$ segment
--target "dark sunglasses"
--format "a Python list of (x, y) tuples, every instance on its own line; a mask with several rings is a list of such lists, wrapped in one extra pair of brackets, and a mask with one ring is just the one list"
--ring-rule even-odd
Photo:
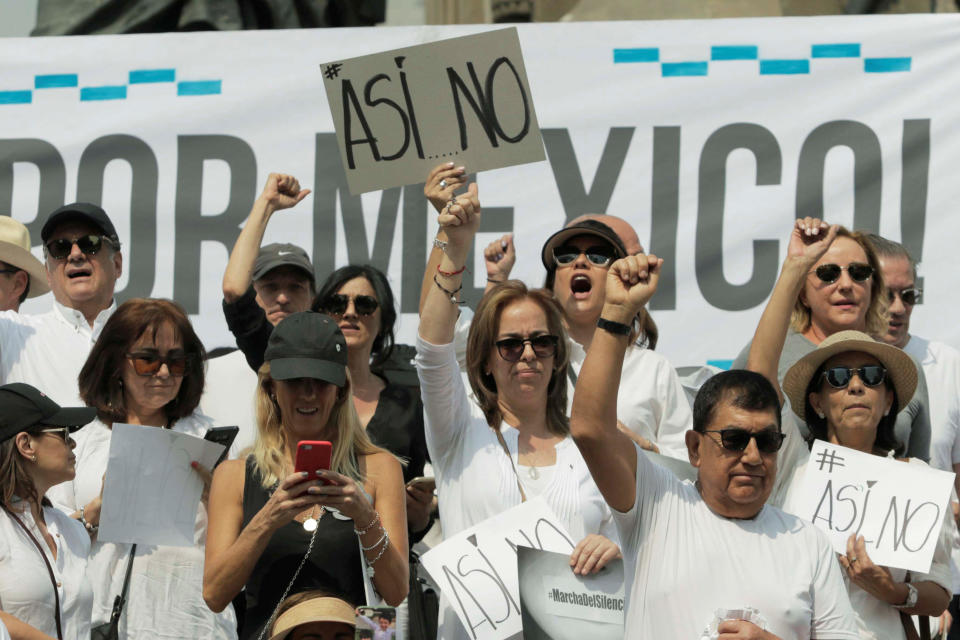
[(70, 427), (51, 427), (40, 429), (39, 433), (55, 435), (61, 439), (66, 443), (69, 443), (71, 439), (71, 431)]
[(113, 247), (112, 241), (104, 236), (93, 234), (89, 234), (74, 239), (62, 238), (52, 240), (45, 245), (48, 255), (53, 258), (59, 260), (66, 259), (72, 251), (73, 246), (75, 243), (83, 254), (89, 256), (94, 255), (100, 251), (106, 243)]
[[(330, 314), (343, 315), (348, 308), (351, 297), (344, 294), (331, 294), (325, 301), (323, 305), (323, 310)], [(360, 316), (367, 316), (373, 314), (379, 306), (377, 299), (371, 296), (365, 295), (358, 295), (352, 298), (356, 314)]]
[(823, 372), (822, 377), (833, 387), (839, 389), (846, 388), (850, 382), (855, 373), (864, 384), (871, 387), (876, 386), (882, 383), (886, 376), (886, 369), (881, 365), (866, 365), (859, 368), (854, 368), (842, 366), (831, 367)]
[(193, 360), (190, 354), (179, 353), (162, 357), (157, 353), (142, 352), (126, 354), (133, 364), (135, 373), (140, 376), (152, 376), (158, 373), (163, 365), (166, 364), (169, 374), (175, 377), (181, 377), (187, 375), (187, 371)]
[(922, 295), (922, 289), (918, 288), (907, 288), (897, 291), (892, 289), (888, 289), (888, 294), (891, 301), (892, 302), (898, 294), (902, 301), (906, 305), (913, 306), (919, 303)]
[(836, 282), (840, 277), (842, 271), (846, 270), (853, 281), (858, 282), (863, 282), (869, 279), (873, 275), (874, 271), (873, 267), (867, 264), (854, 262), (844, 267), (837, 264), (831, 263), (823, 264), (817, 267), (814, 271), (816, 275), (822, 282), (830, 284)]
[(733, 452), (743, 452), (747, 447), (751, 439), (755, 439), (757, 448), (761, 453), (770, 454), (777, 452), (781, 447), (786, 436), (782, 432), (766, 429), (756, 432), (740, 428), (726, 428), (719, 430), (705, 430), (704, 433), (719, 433), (722, 447), (726, 450)]
[(616, 256), (614, 251), (611, 247), (603, 245), (596, 245), (583, 250), (573, 246), (560, 246), (553, 249), (554, 260), (558, 266), (567, 266), (573, 263), (582, 253), (593, 265), (602, 267), (608, 265), (614, 260)]
[(508, 362), (516, 362), (522, 359), (526, 344), (530, 344), (537, 358), (544, 358), (551, 357), (556, 354), (559, 338), (555, 335), (544, 334), (528, 338), (507, 338), (496, 341), (496, 346), (501, 357)]

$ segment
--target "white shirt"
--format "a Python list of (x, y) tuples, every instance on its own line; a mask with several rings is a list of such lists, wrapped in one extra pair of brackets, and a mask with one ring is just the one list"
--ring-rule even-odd
[[(202, 502), (197, 513), (194, 547), (137, 545), (127, 600), (119, 626), (120, 637), (130, 640), (147, 639), (235, 640), (237, 636), (235, 615), (231, 604), (219, 615), (209, 610), (202, 597), (202, 585), (207, 517)], [(59, 507), (72, 511), (88, 503), (98, 495), (107, 465), (112, 431), (98, 420), (74, 433), (77, 475), (74, 481), (57, 486), (49, 495)], [(121, 592), (131, 544), (93, 542), (88, 571), (94, 594), (93, 625), (108, 622), (115, 596)], [(173, 424), (174, 431), (202, 437), (213, 422), (198, 412)]]
[(236, 426), (240, 429), (230, 449), (229, 458), (238, 458), (243, 450), (253, 446), (257, 431), (255, 413), (256, 392), (258, 379), (256, 373), (250, 368), (242, 351), (238, 350), (222, 356), (208, 360), (206, 364), (205, 385), (199, 408), (202, 413), (213, 418), (218, 426)]
[(0, 619), (0, 640), (12, 640), (6, 627)]
[[(55, 616), (56, 602), (49, 573), (40, 552), (16, 521), (5, 511), (0, 514), (0, 610), (52, 637), (57, 638)], [(63, 638), (90, 638), (91, 614), (93, 595), (86, 573), (90, 543), (89, 535), (81, 524), (54, 508), (44, 507), (43, 511), (48, 531), (58, 548), (55, 560), (35, 523), (29, 508), (16, 513), (40, 544), (53, 570), (58, 587)], [(21, 501), (14, 506), (26, 504)]]
[(116, 301), (112, 302), (110, 307), (100, 312), (91, 327), (81, 312), (54, 301), (51, 311), (35, 315), (23, 314), (13, 311), (0, 312), (0, 384), (23, 382), (34, 386), (62, 406), (84, 406), (79, 397), (77, 381), (80, 372), (106, 321), (116, 308)]
[(953, 473), (953, 465), (960, 463), (960, 352), (944, 343), (926, 340), (917, 336), (912, 335), (903, 350), (920, 362), (927, 381), (931, 427), (930, 462), (932, 467)]
[[(519, 432), (505, 423), (501, 424), (501, 432), (510, 454), (508, 459), (493, 429), (489, 427), (479, 407), (469, 400), (459, 374), (454, 343), (437, 347), (418, 337), (416, 361), (424, 406), (426, 443), (431, 458), (440, 498), (440, 518), (444, 536), (452, 536), (522, 502), (513, 465), (517, 464)], [(541, 494), (576, 542), (591, 533), (599, 533), (617, 542), (610, 511), (595, 484), (579, 451), (571, 439), (567, 438), (556, 446), (556, 470)], [(443, 607), (439, 639), (470, 638), (451, 608)]]
[[(673, 367), (665, 357), (647, 348), (632, 346), (626, 350), (617, 398), (617, 418), (630, 430), (656, 444), (662, 454), (687, 461), (688, 455), (685, 440), (686, 431), (692, 429), (692, 413), (683, 388)], [(570, 338), (568, 345), (570, 365), (578, 376), (587, 353), (580, 344)], [(571, 407), (575, 388), (568, 383), (568, 402)]]
[[(844, 576), (850, 601), (855, 615), (860, 638), (864, 640), (905, 640), (906, 636), (902, 627), (898, 610), (863, 590)], [(929, 573), (910, 572), (912, 582), (932, 581), (940, 585), (949, 592), (951, 588), (950, 552), (952, 544), (952, 513), (948, 509), (935, 549)], [(799, 491), (797, 489), (804, 474), (809, 457), (809, 451), (807, 457), (793, 472), (783, 509), (789, 512), (798, 512)], [(888, 568), (893, 579), (898, 582), (903, 582), (908, 572), (904, 569)], [(913, 464), (926, 465), (922, 460), (910, 457), (909, 462)]]
[(625, 639), (690, 640), (700, 638), (713, 621), (716, 610), (755, 608), (767, 623), (767, 630), (785, 640), (808, 638), (857, 639), (856, 627), (839, 568), (828, 539), (812, 525), (767, 504), (754, 519), (729, 519), (717, 515), (706, 505), (692, 482), (678, 480), (671, 471), (652, 463), (637, 449), (636, 503), (626, 513), (613, 512), (622, 543), (626, 588)]

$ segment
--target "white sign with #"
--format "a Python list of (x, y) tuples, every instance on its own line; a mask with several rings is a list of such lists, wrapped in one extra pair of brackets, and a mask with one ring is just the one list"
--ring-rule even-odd
[(201, 477), (190, 465), (194, 460), (211, 470), (225, 446), (190, 435), (156, 427), (113, 424), (109, 457), (104, 483), (103, 502), (98, 539), (102, 542), (134, 543), (156, 545), (189, 546), (194, 544), (194, 528), (203, 487)]
[(954, 474), (917, 464), (909, 464), (817, 440), (814, 444), (799, 489), (799, 499), (794, 501), (794, 514), (811, 522), (830, 536), (835, 551), (846, 554), (847, 542), (851, 535), (863, 536), (868, 554), (875, 564), (918, 572), (928, 572), (949, 503)]
[(521, 632), (522, 628), (517, 561), (517, 546), (523, 546), (541, 550), (570, 554), (576, 545), (543, 498), (535, 498), (489, 519), (448, 539), (421, 557), (421, 561), (456, 611), (461, 622), (472, 638), (482, 640), (505, 640)]

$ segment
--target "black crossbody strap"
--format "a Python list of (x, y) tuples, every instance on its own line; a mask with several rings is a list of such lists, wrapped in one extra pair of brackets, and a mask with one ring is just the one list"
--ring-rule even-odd
[(111, 612), (110, 624), (118, 624), (126, 599), (132, 572), (132, 568), (137, 545), (133, 544), (130, 551), (127, 564), (124, 581), (122, 586), (121, 593), (115, 597), (113, 608)]
[(59, 594), (56, 579), (51, 565), (43, 548), (38, 540), (20, 518), (10, 510), (4, 507), (4, 509), (17, 523), (26, 533), (30, 539), (37, 548), (47, 568), (55, 596), (55, 620), (58, 640), (63, 640)]

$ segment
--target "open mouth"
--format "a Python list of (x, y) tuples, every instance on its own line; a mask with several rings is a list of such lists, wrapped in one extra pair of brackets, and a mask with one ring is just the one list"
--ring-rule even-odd
[(576, 275), (572, 277), (570, 286), (575, 298), (587, 297), (592, 289), (592, 282), (588, 276), (584, 275)]
[(92, 275), (92, 271), (88, 269), (78, 269), (67, 273), (67, 278), (72, 279), (83, 277), (88, 277)]
[(298, 414), (307, 416), (314, 415), (318, 412), (318, 408), (311, 408), (307, 409), (303, 408), (297, 408), (296, 411)]

